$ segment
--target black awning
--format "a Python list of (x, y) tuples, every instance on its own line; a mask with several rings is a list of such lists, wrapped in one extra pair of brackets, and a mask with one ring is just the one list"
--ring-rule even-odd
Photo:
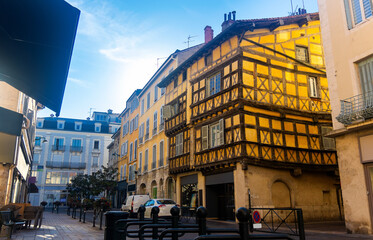
[(23, 120), (23, 115), (13, 111), (0, 107), (0, 132), (12, 135), (20, 136), (21, 135), (21, 131)]
[(0, 80), (4, 81), (56, 112), (59, 115), (65, 88), (80, 12), (80, 11), (62, 0), (0, 0)]

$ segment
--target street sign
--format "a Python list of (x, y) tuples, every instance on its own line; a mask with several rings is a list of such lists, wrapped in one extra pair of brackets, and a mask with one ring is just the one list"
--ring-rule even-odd
[(253, 219), (255, 223), (260, 223), (261, 219), (260, 215), (258, 211), (254, 211), (253, 214)]

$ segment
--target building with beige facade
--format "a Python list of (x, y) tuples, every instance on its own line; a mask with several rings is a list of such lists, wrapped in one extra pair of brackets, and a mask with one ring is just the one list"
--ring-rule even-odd
[(168, 140), (164, 133), (164, 125), (163, 108), (165, 101), (164, 95), (166, 90), (157, 86), (158, 83), (175, 69), (179, 65), (200, 48), (202, 45), (198, 45), (184, 50), (177, 50), (169, 56), (144, 87), (138, 96), (140, 105), (139, 130), (139, 161), (137, 179), (137, 185), (139, 188), (139, 194), (148, 194), (153, 198), (167, 198), (174, 199), (174, 179), (169, 176), (168, 161)]
[(372, 40), (373, 34), (372, 1), (366, 0), (318, 0), (319, 8), (328, 82), (329, 86), (333, 125), (333, 132), (329, 135), (335, 137), (344, 209), (346, 227), (348, 232), (373, 234), (373, 218), (373, 141), (373, 47)]

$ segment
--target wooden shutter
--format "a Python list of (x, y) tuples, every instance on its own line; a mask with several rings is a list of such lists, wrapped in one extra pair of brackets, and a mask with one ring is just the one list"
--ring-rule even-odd
[(325, 150), (334, 150), (336, 149), (335, 140), (334, 138), (326, 137), (324, 136), (331, 131), (332, 131), (333, 127), (323, 126), (321, 127), (322, 137), (323, 145)]
[(167, 119), (171, 117), (171, 106), (169, 105), (165, 105), (167, 106), (163, 106), (163, 116), (166, 120)]
[(219, 130), (220, 128), (219, 137), (219, 141), (220, 139), (219, 145), (223, 145), (224, 143), (224, 119), (220, 119), (219, 122)]
[(351, 9), (349, 4), (349, 0), (344, 0), (345, 10), (346, 16), (346, 20), (348, 29), (352, 29), (353, 27), (351, 15)]
[(206, 82), (205, 86), (206, 88), (206, 97), (210, 96), (210, 81), (207, 77), (205, 80)]
[(359, 74), (362, 90), (363, 93), (367, 93), (368, 92), (373, 91), (373, 86), (372, 82), (373, 78), (373, 58), (370, 58), (366, 60), (361, 62), (358, 64), (359, 70)]
[(204, 126), (202, 128), (202, 150), (204, 150), (208, 149), (208, 132), (209, 134), (208, 128), (209, 130), (208, 125)]

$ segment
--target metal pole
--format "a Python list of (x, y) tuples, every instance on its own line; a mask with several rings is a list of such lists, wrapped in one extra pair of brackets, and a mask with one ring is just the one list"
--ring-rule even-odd
[(297, 209), (297, 216), (299, 231), (299, 239), (301, 240), (305, 240), (305, 232), (304, 227), (303, 216), (302, 209)]
[(100, 218), (100, 228), (98, 229), (102, 230), (102, 226), (103, 214), (103, 209), (101, 209)]
[(94, 213), (93, 218), (93, 227), (95, 227), (96, 215), (96, 209), (95, 207), (94, 211), (93, 215)]
[(197, 215), (197, 219), (199, 231), (199, 235), (206, 235), (207, 233), (206, 221), (207, 213), (207, 209), (205, 207), (201, 206), (202, 207), (198, 207), (196, 215)]
[[(159, 209), (157, 206), (154, 206), (151, 210), (151, 214), (153, 219), (152, 222), (153, 224), (157, 224), (158, 223), (158, 219)], [(152, 239), (158, 239), (158, 228), (153, 228), (152, 231)]]
[(248, 189), (249, 205), (249, 217), (250, 215), (249, 222), (249, 226), (250, 232), (253, 232), (254, 229), (253, 228), (252, 212), (252, 208), (251, 197), (251, 193), (250, 189)]
[(236, 213), (236, 216), (239, 222), (239, 233), (242, 240), (246, 240), (250, 239), (249, 236), (249, 221), (251, 217), (250, 212), (248, 209), (244, 208), (239, 208)]
[(84, 209), (83, 216), (83, 223), (85, 223), (86, 217), (86, 209)]
[(82, 218), (82, 207), (80, 205), (80, 211), (79, 222), (81, 222)]
[[(170, 212), (172, 216), (172, 228), (177, 228), (178, 226), (179, 217), (180, 211), (179, 207), (175, 206), (171, 208)], [(172, 233), (172, 240), (178, 240), (178, 233)]]

